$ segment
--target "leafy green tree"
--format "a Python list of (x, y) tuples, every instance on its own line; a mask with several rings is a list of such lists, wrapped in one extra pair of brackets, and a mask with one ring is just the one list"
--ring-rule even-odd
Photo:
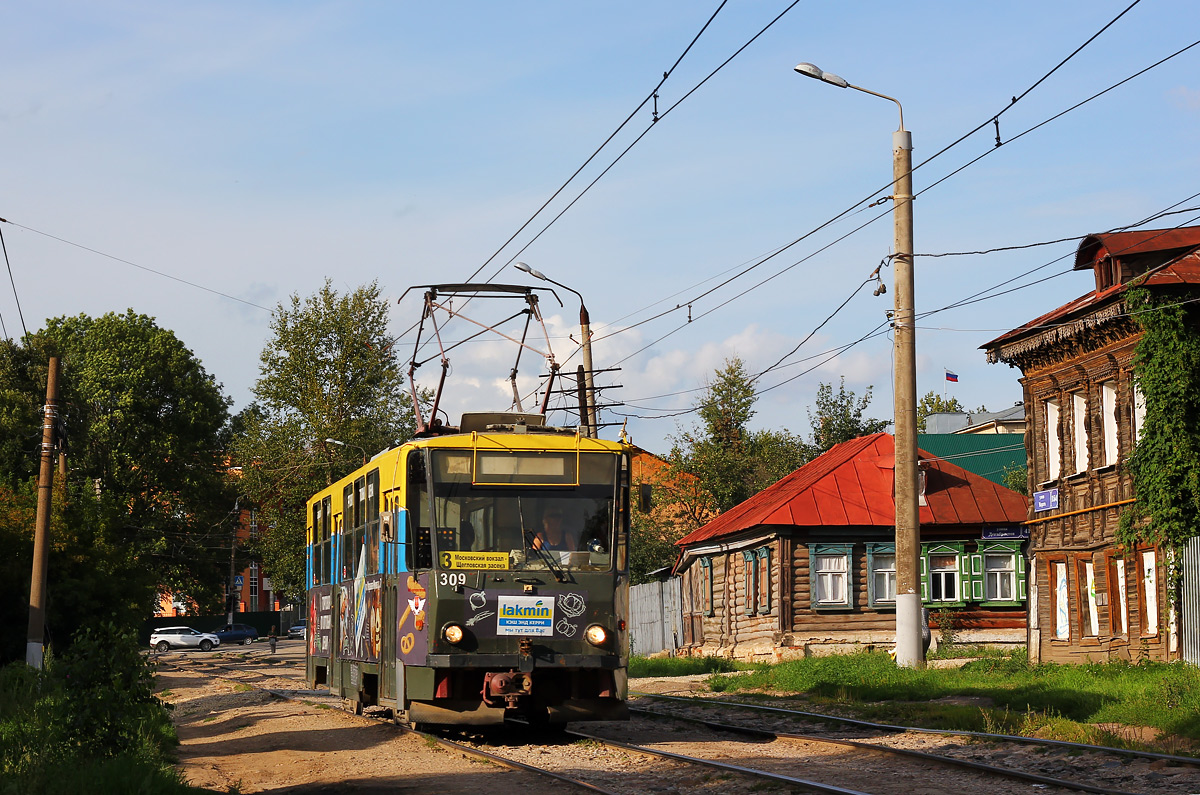
[[(414, 429), (410, 398), (405, 389), (405, 379), (387, 330), (388, 306), (375, 282), (343, 295), (334, 290), (328, 280), (318, 292), (304, 299), (294, 293), (287, 305), (277, 305), (271, 324), (273, 336), (260, 355), (260, 376), (254, 388), (255, 403), (234, 418), (237, 434), (233, 447), (242, 475), (240, 490), (258, 506), (270, 529), (260, 536), (251, 552), (262, 560), (275, 588), (295, 601), (303, 601), (305, 504), (311, 495), (362, 464), (360, 451), (369, 454), (410, 438)], [(324, 441), (331, 438), (344, 443), (342, 447)]]
[(684, 535), (682, 527), (676, 527), (656, 521), (652, 514), (634, 511), (631, 518), (629, 561), (630, 580), (633, 585), (641, 584), (651, 580), (649, 573), (671, 565), (675, 562), (678, 553), (675, 542)]
[(750, 430), (749, 423), (755, 414), (753, 406), (756, 399), (753, 382), (740, 358), (727, 359), (724, 367), (716, 371), (696, 407), (701, 423), (675, 438), (670, 460), (677, 474), (695, 477), (701, 493), (711, 496), (710, 509), (717, 512), (728, 510), (797, 468), (809, 459), (810, 451), (801, 439), (786, 430)]
[[(1132, 315), (1143, 329), (1135, 351), (1134, 366), (1135, 382), (1145, 400), (1145, 421), (1129, 462), (1137, 502), (1122, 515), (1117, 539), (1129, 547), (1139, 543), (1155, 543), (1180, 558), (1186, 543), (1198, 533), (1200, 521), (1200, 388), (1200, 315), (1195, 308), (1196, 290), (1185, 290), (1157, 293), (1141, 287), (1128, 290), (1126, 301)], [(1168, 585), (1173, 594), (1181, 574), (1178, 566), (1168, 569)]]
[(90, 512), (84, 523), (106, 529), (100, 546), (111, 545), (147, 571), (159, 587), (210, 599), (220, 581), (215, 575), (234, 497), (228, 486), (222, 441), (230, 401), (190, 350), (170, 331), (159, 327), (152, 318), (129, 311), (122, 315), (110, 313), (95, 319), (85, 316), (51, 319), (40, 336), (48, 353), (58, 353), (62, 362), (60, 389), (69, 437), (68, 456), (72, 501), (88, 492), (79, 508)]
[(1028, 496), (1028, 476), (1026, 466), (1022, 466), (1005, 467), (1002, 478), (1004, 486), (1015, 492)]
[(953, 397), (946, 399), (930, 390), (919, 402), (916, 410), (917, 422), (917, 432), (926, 433), (926, 419), (930, 414), (941, 413), (966, 412), (965, 408)]
[(815, 414), (810, 410), (809, 417), (812, 429), (812, 445), (816, 455), (822, 454), (839, 443), (885, 430), (890, 422), (886, 420), (862, 418), (871, 400), (873, 387), (868, 386), (862, 399), (857, 398), (854, 392), (845, 388), (843, 376), (836, 395), (831, 384), (820, 383), (815, 401)]
[[(148, 317), (130, 312), (93, 318), (84, 315), (48, 320), (45, 330), (0, 348), (0, 423), (18, 442), (0, 452), (0, 540), (20, 559), (1, 563), (0, 602), (27, 606), (42, 419), (49, 357), (60, 357), (60, 426), (66, 431), (67, 476), (55, 475), (48, 565), (52, 584), (47, 605), (47, 639), (61, 651), (76, 630), (108, 619), (124, 627), (136, 627), (155, 606), (158, 594), (167, 590), (187, 594), (199, 603), (214, 602), (220, 585), (218, 562), (229, 530), (222, 528), (234, 499), (226, 480), (222, 443), (228, 403), (217, 384), (179, 339)], [(0, 655), (23, 659), (24, 619), (0, 628)]]

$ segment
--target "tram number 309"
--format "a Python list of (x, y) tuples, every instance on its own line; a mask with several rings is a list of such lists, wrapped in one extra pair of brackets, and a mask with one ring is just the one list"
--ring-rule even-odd
[(461, 586), (466, 584), (466, 574), (461, 572), (440, 572), (439, 577), (439, 584), (445, 586)]

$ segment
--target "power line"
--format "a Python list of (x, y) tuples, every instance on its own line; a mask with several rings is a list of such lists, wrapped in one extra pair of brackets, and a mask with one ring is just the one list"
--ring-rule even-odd
[[(819, 250), (777, 272), (771, 276), (694, 318), (689, 317), (688, 323), (677, 327), (631, 354), (623, 358), (621, 362), (633, 357), (681, 330), (695, 320), (718, 309), (756, 289), (769, 281), (853, 234), (882, 217), (882, 213)], [(1198, 40), (1132, 75), (1026, 130), (1014, 137), (1010, 142), (1019, 138), (1051, 122), (1099, 97), (1200, 44)], [(819, 226), (768, 256), (714, 287), (697, 296), (686, 304), (690, 309), (693, 303), (750, 272), (778, 254), (846, 215), (854, 208), (852, 207)], [(996, 150), (992, 148), (918, 192), (918, 196), (938, 185)], [(986, 122), (912, 168), (913, 172), (930, 162), (986, 125)], [(1064, 61), (1023, 93), (1021, 97), (1025, 95), (1061, 66)], [(668, 310), (642, 322), (647, 322), (682, 308), (685, 304), (680, 304), (674, 309)], [(621, 329), (605, 336), (610, 337), (641, 324), (636, 324), (625, 329)], [(1103, 28), (1102, 32), (1133, 6), (1131, 5), (1124, 12)], [(1093, 41), (1097, 32), (1088, 42)], [(1075, 51), (1072, 56), (1077, 53), (1082, 47)], [(877, 190), (870, 195), (876, 195)]]
[[(600, 153), (625, 127), (652, 99), (656, 100), (658, 91), (707, 29), (726, 4), (727, 0), (723, 0), (717, 8), (669, 69), (663, 73), (662, 78), (655, 87), (600, 145), (542, 205), (486, 260), (476, 269), (466, 281), (470, 282), (490, 263), (523, 231), (536, 219)], [(657, 111), (653, 120), (658, 121)], [(520, 250), (513, 258), (520, 255)]]
[[(974, 128), (934, 154), (912, 168), (913, 173), (919, 168), (931, 162), (935, 159), (988, 125), (994, 122), (1018, 101), (1030, 93), (1076, 55), (1092, 42), (1141, 1), (1135, 0), (1119, 14), (1102, 27), (1101, 29), (1091, 36), (1082, 44), (1078, 47), (1069, 55), (1061, 61), (1053, 68), (1042, 76), (1018, 96), (1014, 96), (1010, 104), (987, 120), (983, 122)], [(696, 301), (700, 300), (715, 291), (755, 269), (774, 257), (793, 246), (839, 219), (850, 213), (853, 209), (869, 199), (864, 199), (858, 202), (850, 208), (812, 230), (808, 233), (786, 245), (778, 249), (770, 255), (763, 258), (758, 262), (739, 273), (719, 284), (715, 287), (697, 296), (685, 304), (677, 305), (674, 309), (661, 313), (653, 318), (649, 318), (646, 322), (655, 319), (671, 312), (676, 311), (685, 305), (689, 306)], [(869, 196), (874, 196), (882, 190), (886, 190), (892, 183), (890, 183), (877, 190), (872, 192)], [(768, 279), (749, 289), (755, 289), (768, 281)], [(872, 220), (856, 229), (855, 232), (877, 219)], [(784, 272), (799, 263), (795, 263), (779, 273)], [(669, 332), (667, 336), (674, 333), (680, 329), (678, 328)], [(937, 184), (949, 177), (944, 177), (933, 185)], [(1158, 65), (1156, 64), (1143, 71), (1143, 72)], [(734, 297), (736, 298), (741, 297), (745, 292)], [(959, 172), (955, 171), (950, 176)], [(656, 341), (661, 341), (665, 336)], [(977, 161), (973, 160), (969, 165)], [(611, 334), (606, 336), (612, 336)]]
[[(23, 332), (26, 338), (28, 333), (25, 323), (16, 286), (3, 235), (2, 225), (0, 227), (0, 247), (3, 251), (6, 266), (13, 290), (14, 300), (16, 304)], [(2, 326), (2, 318), (0, 318), (0, 330), (2, 330), (5, 338), (10, 339), (5, 326)], [(0, 223), (6, 222), (4, 218), (0, 218)]]
[[(801, 0), (794, 0), (786, 8), (720, 64), (662, 113), (655, 116), (650, 124), (623, 150), (573, 199), (530, 240), (509, 258), (509, 263), (519, 256), (567, 212), (636, 145), (663, 119), (690, 97), (795, 7)], [(504, 266), (488, 279), (489, 282), (499, 274)]]
[(104, 252), (94, 248), (77, 243), (64, 238), (5, 219), (0, 218), (0, 223), (7, 223), (11, 225), (43, 236), (57, 241), (139, 269), (224, 298), (234, 301), (268, 312), (273, 311), (257, 304), (181, 278)]

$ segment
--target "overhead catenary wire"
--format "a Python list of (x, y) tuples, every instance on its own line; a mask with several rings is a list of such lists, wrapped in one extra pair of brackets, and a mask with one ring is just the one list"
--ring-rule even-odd
[[(466, 281), (470, 282), (489, 264), (546, 209), (605, 148), (651, 100), (656, 98), (659, 90), (709, 27), (726, 4), (728, 0), (723, 0), (668, 70), (664, 71), (662, 77), (653, 89), (617, 127), (567, 179), (502, 245), (475, 270)], [(519, 251), (513, 258), (520, 255)], [(657, 113), (654, 120), (658, 120)]]
[[(618, 363), (622, 363), (630, 359), (678, 332), (696, 320), (724, 306), (754, 290), (781, 274), (810, 258), (817, 253), (831, 247), (832, 243), (798, 262), (792, 264), (769, 277), (718, 305), (706, 311), (695, 317), (690, 317), (688, 322), (676, 327), (634, 352), (621, 359)], [(1121, 85), (1139, 76), (1200, 44), (1200, 39), (1192, 44), (1185, 47), (1105, 89), (1024, 131), (1009, 141), (1015, 140), (1051, 122), (1101, 96)], [(715, 287), (690, 300), (686, 305), (690, 308), (694, 302), (742, 276), (761, 265), (775, 255), (773, 254), (736, 274)], [(989, 149), (982, 154), (918, 192), (918, 196), (938, 185), (995, 151), (995, 149)], [(780, 253), (801, 240), (847, 214), (851, 210), (847, 210), (808, 233), (787, 246), (782, 247), (775, 253)], [(967, 135), (913, 167), (913, 171), (930, 162), (952, 146), (968, 137), (971, 133)], [(882, 217), (885, 214), (880, 214), (843, 236), (834, 241), (834, 243), (841, 241)], [(681, 304), (674, 309), (665, 311), (656, 315), (653, 319), (664, 316), (685, 305)], [(623, 328), (606, 335), (600, 339), (613, 336), (628, 330)], [(1033, 85), (1035, 86), (1044, 80), (1049, 73)], [(982, 125), (974, 130), (977, 131), (987, 125)], [(1032, 87), (1020, 96), (1024, 96), (1028, 92)], [(639, 324), (635, 324), (626, 328), (632, 328)], [(877, 191), (870, 195), (876, 195)]]
[[(801, 361), (808, 361), (819, 356), (827, 356), (812, 367), (781, 382), (754, 392), (755, 397), (775, 389), (799, 378), (820, 366), (836, 358), (846, 351), (866, 340), (886, 332), (880, 330), (887, 324), (881, 323), (865, 335), (850, 343), (807, 358)], [(991, 288), (941, 308), (921, 313), (918, 318), (925, 317), (965, 305), (1030, 287), (1053, 278), (1073, 272), (1068, 270), (1013, 288), (997, 294), (982, 298), (978, 297), (995, 288)], [(1158, 211), (1135, 223), (1117, 227), (1105, 234), (1116, 232), (1125, 231), (1148, 222), (1178, 212), (1173, 209), (1183, 203), (1194, 199), (1200, 192), (1172, 204), (1163, 210)], [(652, 416), (615, 412), (620, 416), (651, 420), (685, 415), (698, 411), (699, 405), (690, 409), (657, 414)], [(641, 398), (636, 398), (632, 401), (627, 401), (625, 405), (645, 410), (655, 410), (648, 407), (638, 406), (636, 401), (650, 400), (676, 396), (690, 392), (703, 391), (707, 387), (699, 387), (692, 390), (685, 390), (664, 395)], [(1056, 327), (1070, 324), (1070, 322), (1029, 326), (1027, 330), (1037, 330)], [(1069, 253), (1050, 262), (1030, 270), (1021, 275), (1028, 275), (1072, 255)], [(1200, 219), (1200, 215), (1184, 221), (1172, 229), (1188, 225)], [(1200, 300), (1200, 299), (1188, 299), (1166, 306), (1173, 306), (1189, 304)], [(772, 369), (788, 365), (780, 365), (785, 356), (761, 374), (763, 374)], [(1000, 286), (1010, 283), (1021, 276), (1003, 282)], [(1120, 316), (1133, 316), (1141, 312), (1134, 313), (1124, 313)], [(801, 346), (796, 346), (792, 352), (793, 354)], [(1168, 230), (1164, 230), (1159, 234), (1165, 234)], [(1069, 238), (1065, 240), (1072, 240), (1078, 238)], [(861, 289), (862, 284), (855, 290)], [(758, 381), (757, 377), (753, 380)], [(796, 362), (792, 365), (800, 363)]]
[[(0, 218), (0, 247), (3, 251), (6, 266), (12, 288), (15, 301), (24, 337), (28, 337), (28, 333), (23, 316), (23, 313), (8, 253), (6, 244), (4, 240), (2, 224), (6, 222), (4, 218)], [(0, 328), (3, 332), (5, 339), (9, 339), (9, 337), (6, 326), (0, 325)], [(4, 323), (2, 317), (0, 317), (0, 324)]]
[(0, 223), (5, 223), (65, 244), (130, 266), (227, 299), (268, 312), (272, 310), (247, 300), (220, 291), (126, 259), (113, 255), (92, 247), (77, 243), (65, 238), (6, 219), (0, 217)]
[[(1014, 96), (1010, 104), (977, 126), (929, 157), (919, 163), (912, 168), (912, 172), (928, 164), (959, 144), (966, 140), (976, 133), (985, 128), (1001, 115), (1011, 108), (1018, 101), (1026, 96), (1091, 43), (1136, 5), (1141, 0), (1135, 0), (1119, 14), (1107, 23), (1099, 30), (1093, 34), (1070, 54), (1018, 95)], [(784, 251), (794, 246), (800, 242), (848, 214), (856, 208), (869, 201), (871, 197), (878, 195), (881, 191), (885, 190), (893, 183), (889, 182), (888, 184), (872, 192), (868, 197), (861, 200), (845, 210), (804, 235), (794, 240), (790, 243), (780, 247), (771, 254), (761, 259), (757, 262), (712, 288), (686, 302), (679, 304), (674, 308), (658, 314), (653, 318), (647, 320), (652, 320), (678, 310), (686, 306), (690, 307), (696, 302), (724, 286), (754, 270)], [(1135, 77), (1169, 60), (1189, 48), (1184, 49), (1141, 71)], [(1081, 105), (1107, 92), (1102, 92), (1079, 104)], [(677, 327), (665, 336), (669, 336), (679, 330)], [(876, 218), (861, 226), (860, 229), (872, 223)], [(968, 166), (982, 158), (981, 156), (967, 164)], [(948, 177), (944, 177), (933, 184), (938, 184)], [(1069, 112), (1080, 105), (1077, 105), (1062, 113)], [(766, 283), (769, 279), (754, 286), (757, 287)], [(928, 187), (917, 194), (917, 196), (929, 189)], [(964, 166), (951, 174), (952, 175), (966, 167)], [(750, 290), (748, 290), (735, 297), (740, 297)], [(1117, 86), (1113, 86), (1106, 90), (1110, 90)], [(1133, 78), (1127, 78), (1124, 82)], [(788, 270), (796, 264), (795, 262)], [(986, 154), (994, 150), (989, 150)]]

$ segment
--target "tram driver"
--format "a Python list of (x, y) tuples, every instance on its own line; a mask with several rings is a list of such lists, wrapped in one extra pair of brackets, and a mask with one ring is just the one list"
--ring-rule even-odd
[(544, 510), (542, 517), (541, 528), (535, 533), (531, 546), (535, 549), (541, 549), (549, 551), (574, 551), (578, 548), (577, 535), (577, 530), (567, 528), (565, 512), (561, 506), (551, 505)]

